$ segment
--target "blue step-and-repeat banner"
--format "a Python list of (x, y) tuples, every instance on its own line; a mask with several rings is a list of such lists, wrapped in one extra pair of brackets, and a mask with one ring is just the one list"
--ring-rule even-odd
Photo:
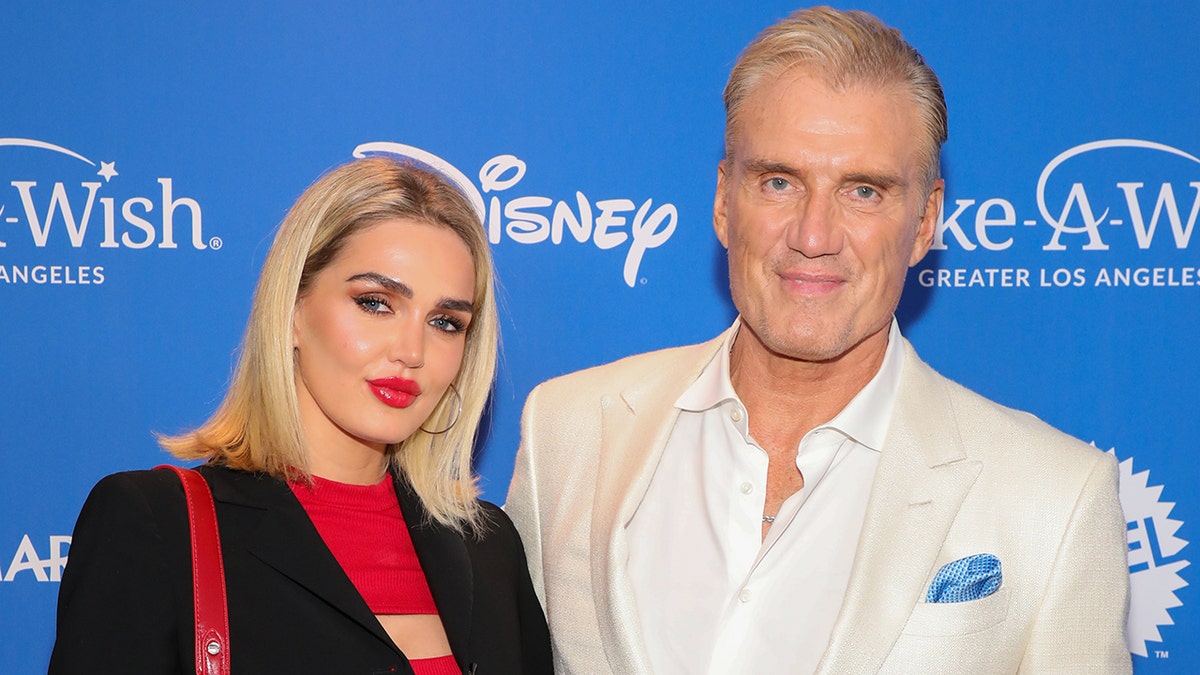
[[(732, 62), (755, 33), (795, 7), (771, 0), (753, 3), (407, 3), (14, 3), (5, 9), (0, 48), (0, 518), (0, 672), (44, 673), (53, 637), (56, 594), (75, 518), (90, 487), (104, 474), (163, 462), (151, 432), (175, 432), (197, 425), (214, 409), (227, 382), (257, 273), (274, 228), (300, 191), (324, 170), (359, 154), (390, 152), (420, 157), (462, 174), (485, 209), (500, 280), (503, 354), (492, 412), (477, 464), (488, 499), (502, 502), (511, 474), (523, 398), (540, 380), (632, 353), (707, 339), (731, 322), (722, 253), (711, 230), (711, 206), (724, 125), (720, 94)], [(1200, 521), (1200, 227), (1200, 7), (1193, 2), (1117, 3), (984, 0), (975, 3), (872, 1), (860, 5), (902, 30), (940, 74), (950, 106), (951, 136), (942, 156), (948, 189), (933, 253), (911, 274), (898, 318), (924, 358), (947, 375), (1007, 405), (1025, 409), (1120, 458), (1133, 593), (1128, 638), (1137, 673), (1200, 672), (1200, 605), (1190, 564)]]

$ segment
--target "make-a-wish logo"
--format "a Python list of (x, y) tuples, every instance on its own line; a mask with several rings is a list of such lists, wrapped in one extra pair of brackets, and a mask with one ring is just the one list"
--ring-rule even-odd
[[(1163, 642), (1159, 627), (1175, 624), (1168, 610), (1183, 605), (1174, 592), (1188, 585), (1179, 573), (1191, 563), (1179, 555), (1188, 542), (1176, 535), (1184, 522), (1170, 518), (1175, 503), (1162, 500), (1163, 485), (1150, 485), (1148, 469), (1134, 473), (1133, 457), (1119, 461), (1120, 499), (1127, 523), (1128, 559), (1130, 575), (1131, 599), (1127, 628), (1127, 641), (1131, 653), (1143, 656), (1149, 656), (1147, 642)], [(1163, 656), (1166, 651), (1156, 650), (1156, 655)], [(1108, 453), (1115, 455), (1115, 448)]]
[(646, 280), (638, 275), (646, 252), (664, 245), (674, 232), (678, 219), (677, 208), (669, 202), (655, 206), (652, 199), (645, 199), (639, 204), (627, 197), (592, 201), (581, 191), (576, 191), (573, 200), (557, 200), (544, 196), (500, 197), (519, 184), (526, 172), (526, 162), (511, 154), (498, 155), (485, 162), (478, 172), (478, 188), (464, 173), (447, 161), (420, 148), (393, 142), (371, 142), (358, 145), (353, 152), (355, 158), (375, 154), (397, 155), (425, 165), (441, 173), (458, 186), (471, 201), (485, 226), (490, 243), (498, 244), (505, 238), (515, 243), (529, 245), (547, 242), (558, 245), (568, 236), (580, 244), (590, 242), (602, 251), (625, 246), (625, 254), (622, 277), (629, 288)]
[(196, 199), (180, 195), (172, 177), (158, 177), (156, 185), (118, 192), (122, 177), (115, 160), (97, 162), (73, 150), (41, 140), (22, 138), (0, 138), (0, 148), (4, 153), (2, 168), (9, 177), (0, 188), (0, 255), (7, 253), (0, 266), (0, 283), (103, 283), (102, 266), (54, 265), (43, 259), (19, 261), (20, 253), (46, 251), (61, 255), (69, 251), (89, 251), (108, 249), (173, 249), (216, 250), (223, 246), (220, 237), (205, 237), (202, 207)]
[(951, 241), (966, 252), (980, 249), (998, 251), (1010, 248), (1019, 234), (1018, 224), (1040, 234), (1034, 238), (1044, 251), (1063, 251), (1076, 248), (1087, 251), (1108, 251), (1114, 241), (1143, 250), (1156, 246), (1181, 250), (1189, 248), (1200, 207), (1200, 158), (1188, 152), (1159, 142), (1135, 139), (1108, 139), (1079, 144), (1056, 155), (1041, 171), (1036, 186), (1036, 201), (1039, 218), (1020, 218), (1011, 200), (997, 197), (987, 199), (959, 198), (943, 206), (936, 231), (933, 249), (945, 250)]
[[(1038, 218), (1022, 212), (1011, 200), (996, 196), (988, 199), (957, 198), (941, 207), (931, 250), (966, 251), (971, 264), (960, 267), (941, 266), (932, 256), (917, 271), (918, 284), (927, 287), (974, 288), (1154, 287), (1200, 287), (1200, 266), (1189, 251), (1197, 237), (1193, 237), (1200, 210), (1200, 157), (1166, 144), (1138, 139), (1108, 139), (1079, 144), (1058, 154), (1042, 168), (1034, 191)], [(986, 254), (1011, 250), (1052, 252), (1038, 258), (1059, 262), (1048, 266), (1006, 266), (1001, 257)], [(1066, 251), (1083, 253), (1062, 256)], [(1075, 265), (1062, 265), (1069, 258)]]

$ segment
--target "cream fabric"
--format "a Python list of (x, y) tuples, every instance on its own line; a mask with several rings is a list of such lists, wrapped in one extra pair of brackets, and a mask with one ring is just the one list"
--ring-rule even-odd
[(733, 387), (730, 375), (731, 334), (697, 379), (674, 404), (680, 411), (648, 488), (626, 530), (630, 554), (627, 569), (646, 640), (647, 655), (654, 672), (723, 675), (733, 672), (812, 674), (828, 642), (843, 601), (879, 457), (898, 390), (904, 359), (898, 326), (893, 322), (885, 355), (877, 373), (835, 417), (806, 433), (795, 452), (794, 466), (804, 475), (804, 487), (784, 500), (765, 539), (762, 532), (769, 464), (767, 453), (750, 437), (750, 416)]
[[(919, 359), (907, 341), (900, 390), (880, 459), (846, 596), (818, 673), (963, 673), (1060, 672), (1129, 673), (1132, 668), (1123, 633), (1128, 601), (1125, 522), (1117, 496), (1117, 467), (1114, 458), (1053, 429), (1028, 414), (1001, 407), (941, 377)], [(506, 508), (523, 537), (535, 586), (547, 612), (558, 673), (650, 673), (645, 647), (625, 566), (628, 552), (625, 528), (645, 491), (676, 417), (675, 399), (694, 381), (721, 343), (723, 336), (703, 344), (639, 355), (543, 383), (530, 394), (523, 417), (521, 445)], [(974, 553), (993, 553), (1002, 562), (1004, 581), (998, 593), (976, 602), (931, 606), (922, 602), (928, 585), (942, 564)]]

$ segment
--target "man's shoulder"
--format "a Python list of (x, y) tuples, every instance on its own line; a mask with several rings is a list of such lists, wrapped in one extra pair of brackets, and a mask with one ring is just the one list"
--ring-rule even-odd
[(680, 381), (696, 377), (715, 352), (724, 336), (724, 332), (715, 338), (701, 343), (666, 348), (630, 355), (614, 361), (565, 374), (543, 382), (536, 389), (561, 393), (586, 391), (601, 392), (656, 380)]
[[(972, 453), (1001, 453), (1011, 458), (1020, 457), (1027, 459), (1034, 455), (1051, 456), (1057, 462), (1076, 461), (1091, 465), (1105, 453), (1077, 438), (1052, 426), (1032, 413), (1002, 404), (942, 375), (918, 357), (912, 360), (914, 368), (929, 382), (935, 382), (945, 392), (951, 408), (952, 420), (956, 425), (962, 441)], [(917, 357), (914, 349), (910, 355)]]

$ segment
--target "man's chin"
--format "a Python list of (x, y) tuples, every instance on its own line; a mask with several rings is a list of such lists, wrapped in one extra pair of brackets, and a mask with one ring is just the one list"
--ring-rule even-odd
[(775, 357), (793, 361), (819, 363), (835, 361), (847, 351), (846, 340), (839, 339), (846, 331), (830, 325), (807, 325), (794, 322), (784, 326), (766, 326), (761, 329), (751, 329), (753, 335), (762, 349)]

